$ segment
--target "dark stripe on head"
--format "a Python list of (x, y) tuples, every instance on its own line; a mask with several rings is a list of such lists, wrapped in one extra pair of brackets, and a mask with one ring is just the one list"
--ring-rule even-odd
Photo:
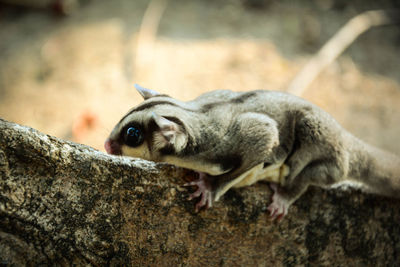
[(182, 108), (180, 106), (171, 102), (163, 100), (158, 100), (160, 101), (156, 101), (148, 102), (138, 106), (139, 107), (134, 108), (127, 113), (119, 122), (119, 123), (123, 121), (124, 119), (130, 115), (135, 112), (141, 111), (155, 106), (158, 105), (169, 105), (178, 107)]
[(129, 114), (147, 109), (153, 107), (157, 105), (169, 105), (179, 107), (179, 105), (173, 103), (168, 101), (162, 100), (158, 101), (154, 101), (146, 103), (137, 107), (132, 110), (131, 110)]

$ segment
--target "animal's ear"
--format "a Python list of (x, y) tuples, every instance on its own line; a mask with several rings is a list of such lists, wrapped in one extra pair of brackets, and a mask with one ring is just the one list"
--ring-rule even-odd
[(159, 95), (161, 94), (153, 90), (142, 87), (140, 85), (136, 84), (134, 84), (134, 85), (137, 90), (142, 96), (144, 99), (145, 100), (152, 97)]
[(153, 112), (152, 117), (154, 121), (158, 127), (159, 131), (165, 139), (168, 142), (172, 144), (174, 140), (174, 138), (180, 130), (179, 125), (174, 122), (163, 117)]
[(174, 147), (175, 151), (179, 151), (185, 147), (187, 139), (186, 135), (183, 130), (178, 124), (159, 115), (153, 112), (152, 114), (152, 118), (157, 126), (157, 129), (154, 135), (154, 144), (158, 149), (162, 149), (166, 147)]

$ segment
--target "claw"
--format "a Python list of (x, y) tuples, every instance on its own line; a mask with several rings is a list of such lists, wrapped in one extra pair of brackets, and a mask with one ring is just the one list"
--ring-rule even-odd
[(188, 200), (191, 200), (198, 197), (202, 194), (202, 191), (199, 189), (198, 188), (195, 192), (189, 195)]
[(188, 200), (191, 200), (200, 196), (203, 192), (200, 187), (199, 187), (197, 182), (188, 182), (190, 183), (186, 183), (182, 186), (198, 186), (198, 189), (194, 192), (189, 195)]
[(278, 187), (277, 184), (271, 183), (270, 186), (274, 193), (272, 198), (272, 202), (267, 209), (271, 212), (270, 213), (271, 221), (277, 220), (279, 222), (287, 215), (290, 204), (278, 191)]
[(211, 186), (207, 179), (207, 175), (204, 173), (199, 172), (199, 179), (188, 183), (185, 183), (184, 186), (198, 186), (197, 190), (189, 195), (188, 200), (191, 200), (195, 198), (201, 197), (200, 201), (196, 204), (195, 209), (197, 213), (202, 207), (209, 208), (212, 206), (212, 191)]

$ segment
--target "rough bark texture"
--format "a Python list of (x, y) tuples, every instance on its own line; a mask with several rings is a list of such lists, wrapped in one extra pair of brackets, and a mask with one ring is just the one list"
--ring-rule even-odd
[(147, 161), (110, 156), (85, 146), (60, 140), (26, 127), (0, 120), (0, 264), (31, 265), (78, 265), (189, 266), (288, 266), (307, 265), (362, 266), (366, 265), (387, 266), (400, 266), (400, 223), (399, 201), (365, 194), (352, 190), (325, 190), (312, 188), (292, 206), (287, 217), (279, 224), (271, 223), (266, 212), (271, 192), (265, 183), (238, 190), (230, 190), (222, 200), (209, 210), (194, 214), (194, 201), (187, 201), (187, 190), (180, 187), (184, 180), (194, 176), (190, 172), (170, 166), (156, 164)]

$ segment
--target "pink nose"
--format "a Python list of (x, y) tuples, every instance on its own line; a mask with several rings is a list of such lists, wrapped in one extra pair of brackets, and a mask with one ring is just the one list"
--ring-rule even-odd
[(104, 147), (106, 151), (108, 154), (117, 155), (121, 155), (121, 148), (119, 144), (115, 141), (109, 138), (105, 141), (104, 146)]

